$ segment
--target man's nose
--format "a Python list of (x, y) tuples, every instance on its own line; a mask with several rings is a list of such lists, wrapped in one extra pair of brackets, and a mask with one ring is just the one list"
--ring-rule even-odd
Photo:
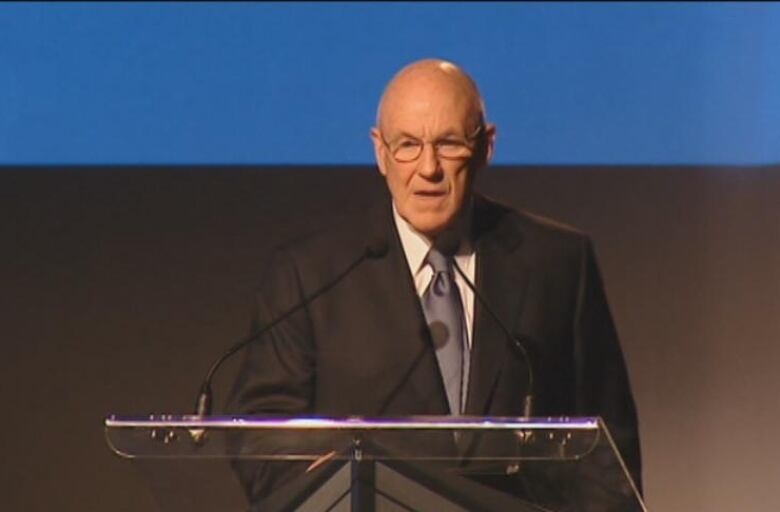
[(425, 178), (432, 179), (437, 177), (441, 171), (440, 162), (436, 152), (434, 144), (430, 143), (425, 143), (423, 146), (418, 165), (418, 173)]

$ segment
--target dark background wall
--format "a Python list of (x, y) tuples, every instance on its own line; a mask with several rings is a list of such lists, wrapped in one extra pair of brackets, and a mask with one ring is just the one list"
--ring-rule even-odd
[[(0, 335), (3, 351), (0, 361), (3, 395), (1, 501), (7, 511), (149, 510), (152, 503), (136, 473), (105, 446), (102, 423), (106, 414), (190, 413), (197, 386), (213, 357), (248, 328), (250, 300), (270, 247), (340, 212), (359, 209), (384, 193), (383, 183), (372, 167), (332, 168), (104, 168), (89, 168), (6, 168), (0, 171)], [(491, 196), (578, 226), (593, 235), (609, 297), (630, 370), (640, 416), (647, 504), (655, 511), (777, 510), (777, 464), (780, 454), (772, 428), (779, 422), (780, 358), (780, 227), (780, 168), (538, 167), (501, 168), (487, 170), (478, 187)], [(224, 397), (234, 367), (229, 366), (217, 381), (217, 397)]]

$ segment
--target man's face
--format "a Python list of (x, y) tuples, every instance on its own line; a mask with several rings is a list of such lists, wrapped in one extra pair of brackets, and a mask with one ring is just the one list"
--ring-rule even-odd
[[(398, 212), (414, 229), (430, 237), (434, 237), (454, 221), (470, 197), (475, 173), (489, 158), (492, 151), (493, 127), (489, 126), (475, 138), (470, 138), (480, 127), (480, 115), (474, 111), (474, 101), (455, 88), (442, 83), (428, 82), (409, 87), (393, 96), (383, 108), (381, 126), (372, 130), (376, 159), (380, 171), (385, 177)], [(409, 162), (399, 162), (393, 155), (392, 149), (416, 141), (425, 141), (419, 158)], [(472, 154), (464, 158), (445, 158), (437, 155), (436, 147), (468, 141)]]

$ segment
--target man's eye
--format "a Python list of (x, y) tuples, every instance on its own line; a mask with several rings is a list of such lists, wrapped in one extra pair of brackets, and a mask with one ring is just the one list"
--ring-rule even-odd
[(417, 141), (411, 140), (403, 140), (398, 143), (398, 147), (401, 148), (414, 148), (419, 146), (421, 144)]

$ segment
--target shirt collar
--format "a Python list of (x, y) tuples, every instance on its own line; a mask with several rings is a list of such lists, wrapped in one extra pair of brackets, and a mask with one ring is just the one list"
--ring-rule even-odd
[(432, 240), (416, 230), (404, 219), (401, 216), (393, 202), (392, 208), (394, 220), (409, 267), (412, 275), (416, 275), (422, 267), (426, 256), (432, 244)]
[[(433, 240), (413, 228), (400, 214), (397, 209), (393, 200), (392, 207), (395, 224), (411, 272), (413, 276), (417, 274), (423, 266), (428, 252), (433, 244)], [(458, 256), (465, 256), (473, 253), (473, 245), (468, 236), (463, 236), (456, 254)], [(465, 226), (462, 232), (470, 234), (472, 206), (470, 201), (468, 206), (469, 210), (465, 218)]]

